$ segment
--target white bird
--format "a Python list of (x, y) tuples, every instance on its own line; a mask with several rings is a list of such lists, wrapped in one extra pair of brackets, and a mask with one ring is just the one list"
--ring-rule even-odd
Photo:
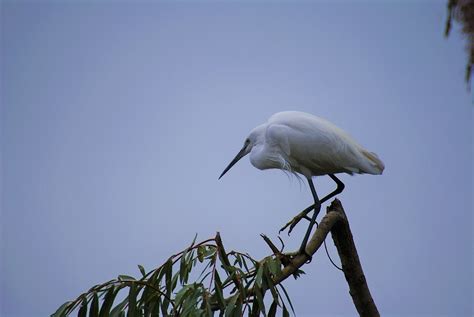
[[(307, 208), (285, 226), (282, 231), (291, 223), (290, 231), (297, 222), (306, 215), (309, 211), (314, 210), (310, 223), (300, 248), (300, 253), (308, 254), (305, 250), (308, 239), (323, 202), (343, 191), (344, 185), (334, 174), (338, 173), (359, 174), (383, 174), (384, 164), (375, 153), (370, 152), (357, 143), (349, 134), (325, 119), (303, 112), (294, 111), (278, 112), (271, 116), (267, 122), (254, 128), (246, 139), (242, 148), (222, 173), (219, 179), (241, 158), (250, 153), (250, 160), (253, 166), (261, 170), (270, 169), (279, 169), (293, 173), (298, 173), (307, 178), (314, 200), (314, 205)], [(337, 189), (320, 200), (313, 185), (312, 176), (329, 175), (337, 184)]]

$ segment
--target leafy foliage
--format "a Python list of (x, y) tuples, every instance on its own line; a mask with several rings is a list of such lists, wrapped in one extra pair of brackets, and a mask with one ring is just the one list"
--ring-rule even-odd
[(467, 47), (469, 54), (468, 62), (466, 66), (465, 79), (468, 84), (471, 80), (472, 74), (472, 70), (474, 66), (474, 0), (448, 0), (448, 17), (446, 23), (445, 32), (445, 36), (449, 35), (451, 28), (453, 18), (460, 23), (462, 27), (462, 31), (465, 35), (467, 39)]
[[(105, 317), (168, 316), (213, 316), (215, 312), (224, 317), (241, 316), (245, 314), (252, 316), (275, 316), (280, 309), (283, 316), (289, 316), (287, 305), (293, 310), (289, 296), (283, 286), (274, 282), (281, 272), (282, 262), (274, 256), (269, 256), (258, 262), (247, 254), (235, 251), (225, 252), (219, 233), (213, 238), (197, 243), (195, 238), (189, 247), (171, 257), (159, 267), (148, 272), (140, 264), (138, 267), (142, 278), (137, 279), (131, 276), (121, 275), (117, 278), (93, 287), (73, 300), (63, 303), (51, 317), (68, 316), (77, 312), (77, 316)], [(268, 309), (265, 305), (265, 294), (270, 294), (267, 299)]]

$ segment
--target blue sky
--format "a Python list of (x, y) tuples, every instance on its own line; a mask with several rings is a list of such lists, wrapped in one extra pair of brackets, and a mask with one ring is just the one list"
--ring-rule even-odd
[[(227, 249), (245, 250), (258, 258), (269, 253), (259, 233), (275, 238), (280, 227), (311, 202), (310, 189), (278, 171), (258, 171), (244, 158), (220, 182), (216, 179), (240, 148), (249, 131), (279, 110), (301, 110), (324, 117), (344, 129), (386, 163), (383, 176), (341, 176), (347, 187), (340, 197), (347, 212), (369, 286), (383, 316), (471, 316), (473, 312), (472, 247), (473, 103), (464, 83), (465, 42), (456, 28), (448, 39), (443, 37), (446, 1), (384, 2), (251, 2), (101, 3), (91, 2), (1, 2), (1, 131), (2, 169), (0, 299), (2, 316), (23, 317), (46, 315), (93, 284), (124, 274), (138, 274), (137, 263), (151, 269), (188, 244), (197, 232), (202, 240), (220, 231)], [(333, 268), (322, 251), (307, 268), (303, 279), (286, 281), (298, 316), (353, 316), (355, 312), (343, 275)], [(314, 179), (320, 197), (334, 186), (325, 176)], [(297, 248), (305, 229), (301, 225), (286, 241), (289, 248)], [(329, 242), (331, 254), (337, 252)]]

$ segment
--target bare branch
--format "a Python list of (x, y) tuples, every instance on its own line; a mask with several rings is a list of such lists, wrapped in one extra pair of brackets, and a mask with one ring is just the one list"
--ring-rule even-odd
[(335, 211), (340, 214), (344, 214), (344, 221), (337, 222), (331, 229), (331, 234), (340, 257), (344, 274), (349, 286), (349, 292), (352, 297), (355, 306), (360, 316), (380, 316), (374, 301), (371, 295), (367, 284), (353, 239), (347, 219), (346, 219), (344, 210), (339, 200), (336, 198), (328, 209), (328, 212)]

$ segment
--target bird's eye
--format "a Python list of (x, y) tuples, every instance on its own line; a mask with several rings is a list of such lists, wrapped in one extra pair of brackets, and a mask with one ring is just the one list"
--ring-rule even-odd
[(249, 138), (248, 140), (247, 138), (245, 141), (245, 144), (249, 144), (250, 142)]

